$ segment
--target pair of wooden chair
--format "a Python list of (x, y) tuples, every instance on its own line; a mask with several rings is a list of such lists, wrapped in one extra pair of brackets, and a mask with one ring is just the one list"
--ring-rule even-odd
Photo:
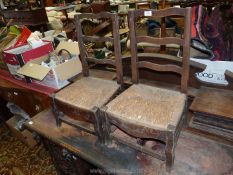
[[(70, 124), (80, 129), (97, 136), (99, 141), (103, 143), (110, 144), (112, 139), (116, 139), (121, 142), (142, 152), (166, 161), (167, 171), (171, 170), (174, 160), (174, 151), (182, 125), (185, 120), (186, 103), (187, 99), (186, 94), (188, 86), (190, 41), (191, 29), (191, 9), (171, 8), (159, 11), (151, 10), (140, 10), (130, 11), (128, 16), (130, 32), (131, 48), (132, 81), (133, 85), (123, 91), (123, 76), (122, 59), (119, 32), (119, 20), (117, 15), (104, 12), (97, 14), (81, 14), (76, 16), (76, 22), (81, 59), (83, 66), (83, 71), (84, 77), (57, 93), (53, 98), (54, 100), (53, 107), (58, 127), (63, 122)], [(184, 35), (182, 39), (170, 37), (164, 38), (153, 38), (146, 36), (136, 36), (135, 25), (136, 19), (140, 17), (148, 17), (146, 18), (171, 16), (178, 15), (185, 17), (185, 26)], [(137, 43), (141, 42), (146, 42), (164, 45), (172, 43), (183, 46), (183, 51), (182, 66), (172, 65), (160, 65), (145, 61), (141, 61), (144, 55), (137, 54)], [(167, 71), (176, 73), (181, 75), (181, 92), (147, 85), (139, 83), (139, 68), (151, 69), (157, 71)], [(107, 37), (83, 36), (80, 20), (83, 18), (110, 18), (113, 26), (113, 38)], [(89, 57), (85, 49), (84, 43), (88, 41), (93, 42), (103, 42), (108, 41), (113, 42), (114, 48), (115, 60), (103, 59), (101, 60)], [(116, 67), (117, 82), (93, 77), (89, 76), (88, 62), (94, 62), (98, 64), (109, 64)], [(147, 146), (146, 140), (160, 141), (166, 146), (158, 154), (154, 148)], [(156, 57), (160, 57), (164, 58), (168, 57), (172, 59), (173, 56), (162, 55), (158, 54), (154, 55), (150, 54), (151, 59), (156, 59)], [(122, 135), (117, 133), (118, 131), (125, 133), (129, 139), (120, 136)]]

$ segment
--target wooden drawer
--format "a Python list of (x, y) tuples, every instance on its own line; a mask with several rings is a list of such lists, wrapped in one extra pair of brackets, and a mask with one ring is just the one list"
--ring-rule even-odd
[(28, 91), (24, 91), (19, 89), (12, 89), (4, 88), (0, 90), (0, 96), (7, 101), (10, 102), (14, 103), (19, 106), (26, 112), (31, 116), (33, 116), (38, 113), (42, 111), (44, 108), (43, 102), (32, 93)]

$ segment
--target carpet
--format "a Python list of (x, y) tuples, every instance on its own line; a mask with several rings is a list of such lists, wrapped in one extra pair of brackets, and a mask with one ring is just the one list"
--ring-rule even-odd
[(0, 125), (0, 175), (56, 175), (55, 168), (49, 155), (49, 154), (42, 145), (39, 145), (32, 149), (28, 147), (23, 143), (13, 137), (8, 129), (5, 125)]

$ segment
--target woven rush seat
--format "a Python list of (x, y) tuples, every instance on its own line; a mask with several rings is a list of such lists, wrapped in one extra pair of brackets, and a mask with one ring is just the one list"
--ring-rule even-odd
[(186, 99), (186, 95), (180, 92), (150, 86), (141, 84), (137, 84), (132, 86), (108, 104), (107, 103), (107, 108), (106, 112), (110, 114), (115, 117), (125, 121), (155, 129), (166, 130), (168, 125), (171, 124), (176, 125), (180, 119), (184, 110)]
[(87, 110), (91, 110), (95, 107), (100, 107), (107, 103), (112, 96), (116, 93), (120, 86), (116, 82), (92, 77), (85, 77), (75, 82), (69, 86), (57, 93), (55, 99), (59, 101), (67, 104), (71, 106)]

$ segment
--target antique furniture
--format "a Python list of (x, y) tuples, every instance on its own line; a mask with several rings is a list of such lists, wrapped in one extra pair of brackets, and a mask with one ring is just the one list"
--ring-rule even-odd
[[(96, 137), (89, 134), (85, 134), (73, 127), (64, 123), (59, 130), (56, 127), (56, 123), (52, 111), (48, 109), (40, 113), (33, 117), (32, 122), (27, 122), (25, 126), (29, 130), (37, 132), (41, 137), (41, 139), (48, 149), (53, 160), (58, 174), (67, 175), (76, 175), (101, 174), (112, 174), (153, 175), (167, 174), (164, 167), (164, 163), (153, 157), (143, 154), (142, 154), (127, 146), (116, 142), (109, 146), (105, 146), (101, 144), (96, 143)], [(206, 174), (231, 174), (233, 158), (232, 157), (233, 151), (232, 147), (212, 141), (212, 140), (182, 131), (176, 149), (176, 160), (171, 174), (180, 175), (195, 174), (205, 175)], [(206, 162), (208, 162), (208, 166), (206, 166)]]
[(191, 127), (196, 128), (202, 130), (206, 132), (214, 133), (218, 135), (222, 136), (228, 140), (229, 140), (233, 141), (233, 111), (232, 107), (233, 99), (233, 95), (232, 91), (226, 90), (221, 90), (214, 88), (201, 87), (197, 95), (191, 105), (189, 109), (192, 111), (194, 116), (191, 123)]
[[(38, 113), (42, 111), (50, 106), (49, 94), (55, 92), (55, 90), (38, 85), (28, 84), (25, 82), (14, 79), (10, 73), (4, 70), (0, 70), (0, 124), (5, 123), (11, 131), (12, 135), (18, 139), (19, 139), (31, 147), (35, 146), (37, 142), (33, 139), (32, 135), (29, 131), (24, 129), (23, 125), (26, 120), (30, 120), (28, 116), (31, 118)], [(20, 108), (25, 112), (20, 112), (19, 109)], [(24, 116), (21, 115), (24, 113)], [(14, 114), (18, 114), (14, 116)], [(8, 106), (10, 109), (9, 111)]]
[[(190, 40), (190, 35), (191, 25), (190, 21), (191, 17), (191, 8), (184, 9), (176, 8), (171, 8), (158, 11), (152, 10), (137, 10), (129, 12), (129, 22), (131, 46), (132, 80), (134, 84), (107, 104), (102, 110), (101, 115), (105, 116), (105, 122), (104, 131), (106, 133), (106, 140), (110, 140), (114, 138), (138, 150), (166, 161), (167, 170), (170, 171), (173, 165), (174, 157), (174, 150), (184, 121), (185, 121), (187, 106), (186, 95), (188, 87)], [(174, 15), (183, 16), (185, 19), (185, 30), (183, 39), (171, 37), (163, 38), (154, 38), (146, 36), (137, 36), (135, 29), (135, 21), (140, 17), (160, 17), (171, 16)], [(172, 65), (161, 65), (146, 61), (141, 61), (137, 58), (142, 55), (138, 55), (137, 46), (140, 42), (163, 44), (175, 43), (183, 46), (182, 66)], [(146, 85), (139, 83), (139, 69), (143, 68), (150, 69), (156, 71), (169, 72), (173, 72), (181, 75), (181, 92)], [(162, 152), (158, 152), (149, 147), (142, 141), (141, 145), (136, 145), (135, 142), (126, 139), (120, 134), (115, 134), (112, 126), (116, 126), (116, 127), (134, 138), (147, 139), (155, 141), (154, 139), (162, 141), (166, 146)], [(157, 54), (155, 55), (151, 55), (151, 59), (155, 59), (159, 57), (165, 58), (173, 56)]]
[(25, 25), (35, 27), (39, 27), (42, 33), (47, 29), (48, 18), (46, 12), (44, 8), (37, 8), (39, 9), (29, 10), (22, 10), (18, 11), (12, 10), (3, 10), (0, 12), (3, 17), (5, 23), (9, 22), (10, 20), (14, 20), (12, 21), (11, 21), (11, 25)]
[[(98, 109), (108, 102), (118, 91), (122, 85), (123, 79), (121, 57), (120, 40), (118, 31), (119, 27), (118, 16), (107, 12), (102, 12), (98, 14), (81, 14), (76, 16), (76, 22), (78, 38), (80, 50), (80, 57), (82, 62), (83, 70), (84, 77), (78, 80), (69, 86), (63, 89), (54, 95), (53, 100), (53, 107), (55, 115), (57, 122), (57, 126), (60, 126), (62, 121), (70, 124), (76, 127), (89, 133), (96, 134), (101, 142), (102, 138), (102, 134), (101, 121), (98, 115)], [(85, 18), (98, 19), (104, 18), (104, 19), (108, 18), (111, 22), (113, 31), (113, 38), (109, 37), (85, 36), (82, 31), (81, 24), (81, 19)], [(103, 42), (108, 41), (114, 43), (114, 50), (115, 58), (97, 59), (88, 55), (87, 51), (85, 46), (86, 42)], [(96, 78), (89, 76), (89, 68), (88, 61), (98, 64), (110, 65), (116, 67), (117, 77), (117, 82)], [(70, 117), (65, 117), (64, 114), (68, 115)], [(92, 126), (89, 126), (91, 122)]]
[(5, 10), (1, 11), (2, 14), (5, 21), (6, 22), (7, 22), (12, 19), (13, 19), (12, 25), (28, 25), (32, 26), (45, 24), (49, 21), (48, 20), (45, 9), (44, 8), (40, 8), (42, 9), (30, 10), (17, 11), (11, 10)]
[(105, 11), (110, 11), (110, 1), (106, 0), (108, 1), (103, 1), (104, 0), (100, 1), (94, 1), (90, 4), (82, 6), (82, 8), (80, 10), (81, 13), (99, 13)]
[(50, 105), (49, 95), (56, 91), (55, 90), (55, 89), (48, 88), (40, 85), (30, 84), (26, 84), (28, 83), (18, 80), (14, 79), (10, 73), (4, 70), (0, 70), (0, 98), (5, 100), (7, 102), (11, 102), (17, 105), (23, 109), (31, 117), (49, 107)]

